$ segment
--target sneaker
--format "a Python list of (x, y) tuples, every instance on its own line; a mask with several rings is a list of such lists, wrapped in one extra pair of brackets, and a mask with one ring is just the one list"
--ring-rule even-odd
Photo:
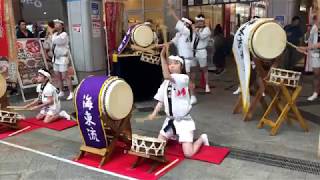
[(72, 100), (73, 98), (73, 92), (70, 92), (69, 97), (68, 95), (67, 100)]
[(308, 100), (309, 101), (313, 101), (317, 99), (318, 98), (318, 94), (319, 93), (315, 92), (311, 95), (313, 96), (308, 97), (307, 101)]
[(203, 134), (199, 137), (202, 139), (204, 145), (209, 146), (210, 145), (209, 142), (207, 134)]
[(196, 104), (197, 103), (197, 99), (193, 94), (191, 97), (191, 101), (190, 99), (192, 105)]
[(210, 87), (207, 83), (205, 90), (206, 93), (210, 93)]
[(61, 111), (59, 114), (59, 116), (60, 116), (68, 120), (71, 120), (71, 116), (65, 111)]
[(60, 91), (58, 95), (58, 97), (63, 97), (64, 96), (64, 92), (62, 91)]
[(237, 95), (240, 94), (241, 90), (239, 86), (237, 90), (233, 92), (233, 95)]

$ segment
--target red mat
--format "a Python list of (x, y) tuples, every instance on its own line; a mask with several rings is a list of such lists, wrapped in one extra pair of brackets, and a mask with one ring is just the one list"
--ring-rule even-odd
[(44, 123), (43, 120), (39, 120), (35, 118), (31, 118), (23, 120), (26, 121), (30, 123), (38, 126), (43, 127), (54, 130), (59, 131), (65, 130), (65, 129), (73, 127), (77, 125), (77, 122), (72, 120), (60, 119), (57, 120), (53, 122), (49, 123)]
[[(169, 162), (167, 164), (161, 165), (155, 170), (151, 173), (148, 173), (148, 171), (151, 167), (151, 162), (145, 161), (140, 164), (135, 168), (133, 169), (131, 168), (132, 164), (136, 161), (137, 157), (137, 156), (132, 155), (128, 154), (123, 154), (121, 148), (119, 151), (117, 148), (116, 152), (113, 153), (111, 158), (109, 162), (105, 163), (105, 165), (100, 169), (102, 169), (119, 174), (126, 176), (135, 178), (143, 180), (154, 180), (159, 178), (165, 174), (176, 166), (182, 161), (185, 159), (182, 157), (176, 157), (171, 155), (167, 155), (166, 158), (167, 158)], [(99, 164), (101, 160), (101, 157), (99, 156), (87, 153), (84, 157), (77, 161), (77, 162), (94, 167), (98, 167)], [(160, 171), (169, 164), (172, 163), (171, 166), (166, 169), (157, 175), (155, 174)]]
[[(195, 154), (191, 159), (207, 162), (217, 164), (221, 164), (222, 162), (229, 153), (230, 151), (228, 148), (222, 147), (206, 146), (202, 146), (198, 153)], [(169, 141), (167, 145), (166, 152), (168, 154), (178, 157), (184, 157), (184, 156), (181, 144), (180, 144), (176, 141)]]
[[(29, 126), (31, 127), (13, 136), (16, 136), (24, 133), (29, 132), (36, 129), (40, 128), (39, 126), (23, 121), (19, 121), (18, 124), (19, 128), (22, 129), (27, 127)], [(15, 132), (20, 130), (18, 129), (16, 130), (11, 130), (1, 133), (0, 134), (0, 139), (3, 139), (8, 137), (10, 133), (11, 134)]]

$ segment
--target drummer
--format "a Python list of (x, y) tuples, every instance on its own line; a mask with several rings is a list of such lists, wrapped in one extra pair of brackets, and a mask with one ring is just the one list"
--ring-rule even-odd
[(313, 15), (313, 21), (314, 25), (313, 25), (311, 30), (310, 35), (308, 42), (308, 47), (298, 47), (298, 51), (310, 56), (310, 58), (313, 70), (314, 76), (314, 80), (313, 85), (314, 91), (312, 95), (307, 98), (308, 101), (313, 101), (317, 99), (319, 95), (320, 91), (320, 35), (318, 31), (320, 20), (319, 22), (319, 17), (315, 15), (314, 17)]
[(194, 59), (192, 44), (193, 40), (193, 36), (194, 36), (192, 28), (193, 25), (193, 21), (187, 18), (182, 17), (184, 18), (179, 19), (174, 10), (175, 9), (170, 9), (170, 11), (172, 15), (176, 20), (177, 21), (176, 25), (175, 29), (176, 27), (177, 32), (175, 36), (170, 42), (170, 44), (174, 44), (176, 46), (178, 53), (179, 56), (184, 57), (185, 61), (185, 66), (186, 72), (190, 78), (190, 84), (191, 100), (191, 104), (195, 104), (197, 103), (197, 99), (195, 95), (195, 86), (193, 77), (195, 77), (194, 70), (193, 72), (192, 67), (196, 67), (196, 63)]
[(58, 97), (57, 88), (51, 84), (50, 79), (51, 81), (51, 75), (49, 71), (45, 69), (41, 69), (38, 71), (37, 82), (39, 83), (36, 89), (38, 96), (39, 97), (32, 102), (24, 106), (23, 105), (23, 109), (35, 110), (40, 109), (39, 113), (36, 117), (36, 119), (43, 120), (44, 123), (48, 123), (52, 122), (56, 120), (60, 117), (66, 118), (66, 119), (70, 120), (70, 115), (69, 115), (64, 111), (60, 111), (60, 101)]
[(166, 54), (166, 47), (165, 45), (161, 52), (161, 60), (163, 75), (165, 79), (158, 90), (158, 91), (154, 98), (159, 101), (154, 109), (153, 113), (147, 117), (151, 120), (155, 119), (158, 113), (164, 104), (164, 106), (167, 117), (163, 125), (158, 138), (166, 141), (171, 138), (174, 138), (177, 134), (179, 137), (179, 141), (182, 145), (183, 152), (186, 157), (192, 157), (199, 150), (202, 145), (209, 145), (207, 134), (203, 134), (193, 143), (195, 124), (190, 114), (192, 106), (190, 102), (189, 85), (189, 77), (185, 74), (184, 65), (184, 61), (182, 57), (176, 56), (169, 56), (167, 63)]
[[(195, 34), (193, 44), (194, 55), (195, 57), (196, 63), (198, 63), (202, 72), (204, 75), (206, 84), (205, 91), (207, 93), (211, 92), (210, 91), (209, 81), (208, 76), (207, 57), (207, 49), (208, 43), (210, 39), (211, 33), (210, 29), (205, 24), (205, 16), (202, 14), (200, 14), (194, 18), (196, 21), (194, 31)], [(195, 77), (191, 78), (195, 80)]]

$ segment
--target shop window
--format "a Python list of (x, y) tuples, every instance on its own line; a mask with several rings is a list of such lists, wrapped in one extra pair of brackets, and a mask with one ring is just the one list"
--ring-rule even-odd
[(163, 11), (159, 10), (160, 11), (150, 11), (146, 12), (145, 10), (144, 16), (145, 20), (152, 19), (154, 23), (163, 23), (164, 21), (164, 16)]
[(164, 6), (164, 1), (162, 0), (144, 0), (144, 8), (147, 9), (156, 9), (163, 8)]
[(143, 1), (141, 0), (126, 0), (124, 4), (125, 4), (125, 9), (128, 10), (141, 10), (143, 7)]

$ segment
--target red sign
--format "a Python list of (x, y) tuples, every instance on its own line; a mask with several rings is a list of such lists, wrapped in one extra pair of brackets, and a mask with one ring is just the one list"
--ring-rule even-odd
[(4, 0), (0, 0), (0, 47), (0, 56), (7, 57), (8, 57), (9, 54), (8, 49), (8, 44), (6, 30), (5, 14), (4, 5), (5, 5)]
[(110, 57), (112, 57), (112, 53), (116, 50), (117, 46), (116, 43), (117, 31), (119, 30), (117, 26), (117, 17), (119, 17), (120, 13), (121, 4), (116, 2), (107, 2), (105, 3), (106, 15), (106, 25), (108, 45), (108, 52)]

